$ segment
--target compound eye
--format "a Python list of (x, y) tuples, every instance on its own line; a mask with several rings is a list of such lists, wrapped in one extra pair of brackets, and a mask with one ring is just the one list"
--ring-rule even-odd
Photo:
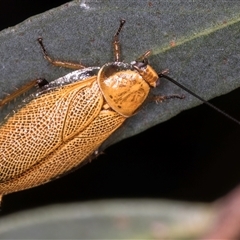
[(145, 58), (141, 61), (136, 61), (132, 62), (133, 67), (137, 69), (141, 69), (141, 70), (146, 68), (148, 64), (148, 59)]

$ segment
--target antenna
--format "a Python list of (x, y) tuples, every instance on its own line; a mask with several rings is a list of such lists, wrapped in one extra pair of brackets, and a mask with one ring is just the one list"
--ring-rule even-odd
[(207, 105), (218, 112), (226, 117), (231, 120), (240, 125), (240, 121), (239, 121), (223, 111), (218, 108), (212, 104), (202, 98), (178, 82), (170, 77), (164, 74), (160, 73), (159, 75), (158, 73), (159, 78), (164, 78), (170, 81), (184, 90), (200, 100)]

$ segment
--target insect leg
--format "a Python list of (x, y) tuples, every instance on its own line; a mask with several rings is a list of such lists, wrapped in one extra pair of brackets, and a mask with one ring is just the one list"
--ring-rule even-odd
[(186, 97), (184, 95), (172, 94), (173, 95), (161, 96), (154, 96), (153, 99), (156, 103), (160, 103), (168, 99), (176, 98), (183, 99)]
[(149, 50), (147, 51), (136, 60), (137, 61), (147, 61), (148, 56), (151, 54), (151, 50)]
[(120, 25), (115, 35), (114, 36), (113, 42), (113, 46), (115, 61), (118, 62), (120, 61), (120, 50), (119, 35), (123, 26), (124, 25), (126, 21), (123, 19), (120, 20)]
[(212, 104), (204, 99), (187, 88), (186, 87), (179, 83), (175, 80), (169, 77), (162, 72), (159, 74), (158, 75), (160, 79), (161, 77), (166, 79), (178, 86), (198, 99), (210, 107), (226, 117), (231, 120), (240, 125), (240, 121), (239, 121), (223, 111)]
[(39, 38), (37, 39), (42, 49), (43, 53), (45, 59), (55, 66), (68, 68), (73, 69), (77, 69), (75, 70), (86, 68), (85, 66), (79, 63), (68, 62), (64, 61), (56, 60), (52, 59), (48, 54), (43, 44), (43, 39), (41, 38)]
[(0, 100), (0, 107), (8, 103), (17, 97), (26, 92), (36, 85), (41, 88), (42, 87), (47, 84), (48, 84), (47, 80), (40, 78), (36, 79), (35, 79), (29, 82), (18, 89), (6, 97), (4, 99)]

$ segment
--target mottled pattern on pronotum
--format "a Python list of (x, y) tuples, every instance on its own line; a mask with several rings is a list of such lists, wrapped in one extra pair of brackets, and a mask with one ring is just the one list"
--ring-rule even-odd
[[(52, 180), (75, 168), (86, 159), (93, 156), (103, 141), (109, 137), (124, 121), (127, 117), (131, 117), (147, 98), (151, 87), (155, 87), (159, 76), (148, 64), (147, 59), (149, 51), (131, 64), (120, 62), (119, 42), (118, 36), (125, 21), (121, 20), (119, 28), (113, 40), (115, 61), (100, 67), (87, 68), (80, 64), (52, 60), (47, 53), (40, 37), (38, 40), (43, 50), (44, 57), (51, 63), (57, 66), (69, 67), (77, 70), (42, 87), (39, 80), (35, 82), (42, 88), (36, 93), (28, 101), (0, 127), (0, 150), (1, 154), (0, 165), (0, 196), (13, 192), (33, 187)], [(24, 92), (24, 87), (14, 93), (12, 99)], [(11, 96), (0, 102), (0, 106), (11, 100)], [(30, 89), (28, 83), (26, 90)]]

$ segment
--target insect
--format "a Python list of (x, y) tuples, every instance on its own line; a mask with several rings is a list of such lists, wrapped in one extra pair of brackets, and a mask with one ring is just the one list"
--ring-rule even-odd
[[(98, 156), (98, 150), (101, 145), (114, 131), (120, 127), (125, 120), (136, 113), (148, 96), (151, 87), (157, 87), (161, 77), (168, 79), (223, 114), (230, 117), (164, 74), (164, 72), (158, 74), (148, 63), (149, 50), (132, 63), (124, 63), (120, 61), (120, 50), (119, 35), (126, 20), (121, 20), (120, 25), (113, 39), (114, 62), (107, 63), (101, 67), (86, 67), (80, 64), (53, 60), (46, 51), (42, 38), (38, 39), (45, 59), (56, 66), (79, 69), (49, 83), (43, 79), (33, 80), (0, 102), (0, 107), (37, 84), (40, 88), (23, 107), (7, 119), (5, 123), (0, 127), (0, 150), (1, 154), (0, 165), (0, 196), (10, 193), (34, 187), (43, 184), (59, 177), (71, 171), (86, 161)], [(171, 98), (183, 98), (185, 96), (171, 95), (169, 96), (156, 96), (155, 101), (161, 101)], [(239, 123), (236, 119), (231, 119)]]

